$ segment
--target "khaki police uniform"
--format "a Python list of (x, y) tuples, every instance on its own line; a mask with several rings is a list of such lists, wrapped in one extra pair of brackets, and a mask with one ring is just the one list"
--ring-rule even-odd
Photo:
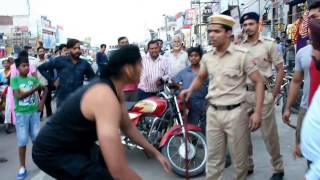
[[(246, 40), (240, 45), (248, 49), (250, 54), (253, 58), (252, 62), (257, 65), (259, 71), (265, 79), (266, 86), (265, 87), (265, 94), (264, 103), (261, 121), (261, 130), (262, 136), (266, 146), (268, 152), (272, 158), (271, 161), (273, 168), (274, 172), (283, 172), (284, 169), (283, 164), (282, 157), (280, 153), (280, 149), (278, 132), (276, 123), (274, 103), (273, 94), (268, 82), (272, 76), (272, 64), (277, 65), (283, 63), (283, 59), (277, 49), (275, 43), (273, 39), (260, 36), (257, 43), (253, 44), (250, 43)], [(247, 78), (247, 89), (246, 104), (248, 108), (253, 110), (255, 106), (256, 102), (256, 96), (255, 89), (251, 87), (253, 87), (253, 83)], [(250, 137), (249, 152), (249, 163), (250, 167), (248, 168), (253, 170), (252, 149), (252, 143)]]
[(230, 43), (230, 45), (227, 50), (223, 55), (214, 50), (204, 55), (201, 64), (200, 71), (208, 73), (209, 81), (208, 93), (207, 98), (209, 105), (207, 112), (207, 132), (208, 154), (207, 169), (206, 178), (210, 180), (223, 180), (223, 173), (225, 165), (226, 146), (228, 143), (233, 164), (236, 172), (235, 179), (240, 180), (245, 180), (247, 176), (248, 166), (248, 149), (249, 139), (248, 116), (244, 103), (246, 94), (246, 77), (257, 70), (256, 66), (252, 64), (248, 56), (246, 49)]

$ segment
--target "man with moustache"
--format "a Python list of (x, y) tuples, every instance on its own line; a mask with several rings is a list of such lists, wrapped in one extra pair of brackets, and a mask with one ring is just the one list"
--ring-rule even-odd
[[(37, 74), (37, 78), (42, 81), (44, 85), (48, 86), (48, 91), (45, 102), (46, 112), (47, 117), (50, 117), (52, 114), (51, 102), (52, 98), (52, 88), (50, 88), (50, 87), (47, 80), (38, 72)], [(35, 65), (38, 67), (46, 62), (48, 62), (48, 59), (45, 58), (45, 49), (43, 47), (39, 47), (37, 50), (37, 53), (38, 57), (37, 61)], [(41, 118), (43, 117), (43, 113), (42, 111), (40, 116)]]
[(56, 68), (57, 73), (59, 77), (59, 85), (56, 90), (57, 104), (59, 108), (62, 103), (70, 94), (83, 85), (85, 77), (89, 80), (96, 76), (89, 63), (86, 60), (80, 59), (81, 52), (80, 45), (80, 41), (76, 39), (70, 39), (67, 43), (67, 47), (69, 50), (70, 56), (63, 56), (57, 57), (54, 61), (50, 61), (43, 64), (38, 67), (39, 72), (47, 79), (51, 79), (49, 72)]
[[(242, 46), (248, 49), (253, 58), (252, 63), (256, 64), (260, 73), (264, 78), (265, 82), (264, 89), (264, 105), (261, 120), (261, 128), (262, 136), (268, 151), (271, 157), (271, 161), (273, 168), (273, 174), (270, 180), (282, 180), (284, 175), (284, 167), (282, 158), (280, 151), (279, 139), (275, 115), (274, 100), (278, 96), (283, 79), (284, 74), (283, 59), (280, 53), (278, 52), (276, 44), (274, 40), (261, 36), (259, 30), (259, 20), (260, 18), (258, 14), (254, 12), (250, 12), (243, 15), (240, 21), (244, 30), (248, 37), (242, 42)], [(249, 111), (253, 112), (255, 111), (254, 106), (256, 103), (256, 90), (251, 81), (247, 81), (247, 90), (246, 101)], [(249, 169), (248, 174), (253, 173), (254, 167), (252, 157), (252, 144), (250, 139), (249, 152)], [(269, 86), (272, 75), (272, 66), (274, 66), (276, 70), (276, 81), (273, 89)]]
[(172, 50), (164, 54), (164, 56), (168, 59), (169, 63), (170, 73), (170, 77), (175, 77), (182, 69), (186, 68), (189, 64), (188, 60), (188, 56), (187, 52), (184, 51), (183, 48), (182, 40), (180, 36), (177, 35), (173, 37), (172, 42)]
[[(196, 89), (200, 88), (207, 78), (209, 79), (208, 95), (206, 97), (208, 103), (206, 133), (208, 148), (208, 156), (206, 174), (206, 179), (211, 180), (224, 180), (223, 174), (225, 163), (226, 146), (228, 145), (235, 172), (234, 179), (239, 180), (247, 180), (248, 160), (249, 130), (254, 131), (260, 127), (260, 123), (264, 90), (263, 79), (256, 66), (252, 62), (251, 56), (246, 49), (233, 44), (230, 38), (235, 21), (232, 17), (224, 15), (213, 15), (208, 18), (209, 23), (207, 27), (208, 31), (208, 36), (212, 45), (213, 50), (204, 55), (202, 58), (199, 72), (189, 88), (181, 92), (180, 96), (188, 99)], [(255, 106), (256, 111), (248, 117), (247, 109), (245, 105), (246, 87), (245, 88), (247, 76), (251, 79), (257, 90)]]

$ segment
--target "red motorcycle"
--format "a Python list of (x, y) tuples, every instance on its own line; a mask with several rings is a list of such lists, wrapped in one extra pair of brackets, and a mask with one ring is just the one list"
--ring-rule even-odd
[[(203, 130), (198, 126), (190, 124), (185, 124), (181, 114), (182, 104), (177, 98), (175, 94), (177, 87), (176, 85), (171, 85), (168, 83), (164, 83), (163, 89), (158, 96), (151, 97), (132, 104), (128, 103), (129, 117), (148, 141), (161, 151), (164, 156), (168, 158), (174, 172), (179, 175), (184, 177), (189, 176), (189, 177), (198, 175), (204, 172), (206, 164), (207, 154), (207, 146), (205, 138), (203, 134)], [(124, 137), (122, 142), (127, 146), (140, 148), (133, 144), (128, 138)]]

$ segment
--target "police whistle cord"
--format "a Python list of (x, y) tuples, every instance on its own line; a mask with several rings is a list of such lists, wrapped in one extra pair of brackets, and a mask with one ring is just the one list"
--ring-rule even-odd
[(184, 125), (183, 123), (184, 128), (185, 136), (183, 136), (185, 139), (185, 179), (188, 180), (189, 180), (189, 168), (188, 151), (188, 143), (189, 145), (188, 138), (189, 140), (188, 132), (188, 128), (187, 123), (188, 125), (187, 116), (187, 112), (186, 114), (187, 107), (187, 103), (185, 99), (183, 99), (183, 107), (182, 105), (183, 112), (182, 110), (183, 114), (183, 119)]

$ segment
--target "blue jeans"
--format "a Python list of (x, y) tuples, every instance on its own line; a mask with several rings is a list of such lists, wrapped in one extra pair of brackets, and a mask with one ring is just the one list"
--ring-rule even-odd
[(38, 112), (33, 112), (31, 113), (16, 113), (16, 127), (17, 143), (19, 147), (23, 147), (27, 145), (28, 143), (29, 135), (32, 141), (35, 141), (40, 129), (40, 113)]
[(198, 99), (190, 98), (189, 103), (190, 107), (188, 115), (188, 123), (190, 123), (196, 125), (200, 125), (204, 127), (206, 126), (206, 107), (207, 101), (204, 99)]

